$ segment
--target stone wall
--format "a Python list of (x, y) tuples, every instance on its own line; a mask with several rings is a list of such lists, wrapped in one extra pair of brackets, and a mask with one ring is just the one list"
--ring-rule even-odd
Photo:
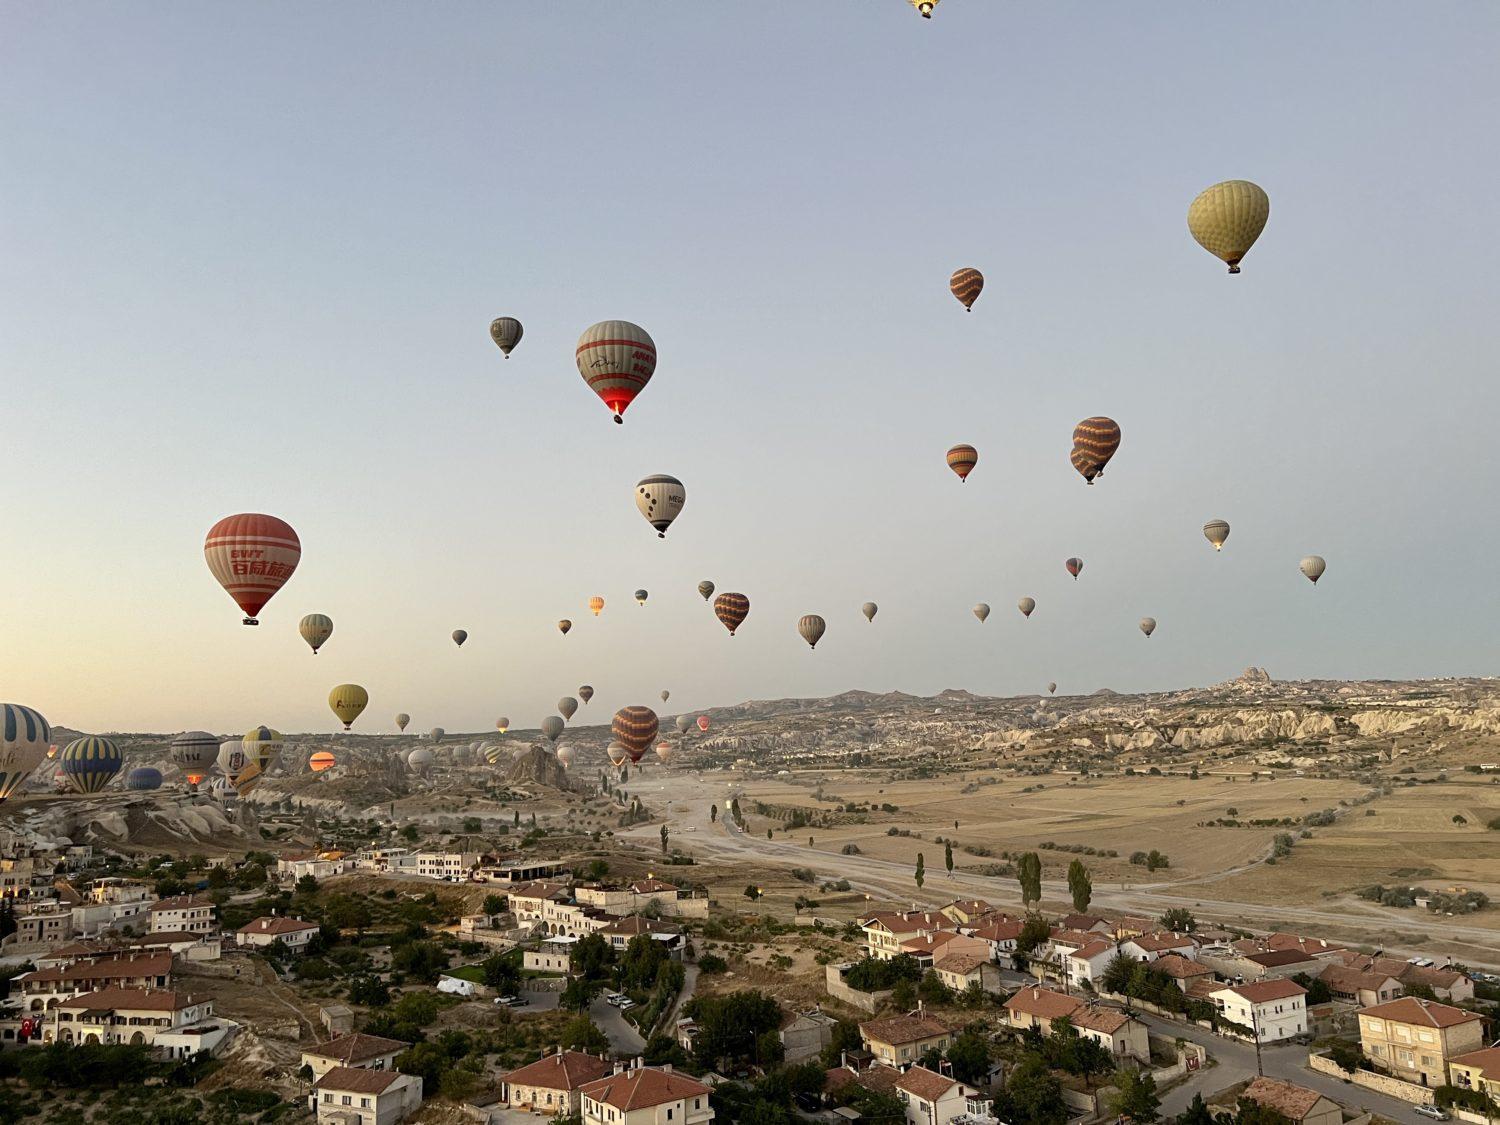
[(1336, 1077), (1362, 1087), (1414, 1104), (1433, 1105), (1435, 1101), (1433, 1089), (1385, 1075), (1361, 1069), (1351, 1072), (1345, 1071), (1325, 1055), (1311, 1054), (1308, 1059), (1308, 1068), (1316, 1072)]
[(853, 963), (848, 962), (839, 964), (830, 964), (825, 967), (825, 987), (830, 996), (874, 1014), (891, 996), (891, 991), (862, 992), (849, 986), (844, 982), (842, 974)]

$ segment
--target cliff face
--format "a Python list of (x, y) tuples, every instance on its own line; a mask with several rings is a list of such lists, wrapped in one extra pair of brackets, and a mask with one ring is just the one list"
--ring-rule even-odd
[(539, 745), (515, 751), (506, 769), (505, 782), (510, 783), (543, 785), (562, 790), (570, 788), (565, 768), (553, 753)]

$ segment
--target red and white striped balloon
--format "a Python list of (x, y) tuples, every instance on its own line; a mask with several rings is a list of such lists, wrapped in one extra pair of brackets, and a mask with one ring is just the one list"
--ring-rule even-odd
[(209, 532), (204, 545), (205, 558), (211, 572), (245, 614), (244, 625), (257, 625), (256, 615), (293, 574), (300, 559), (300, 542), (295, 531), (281, 519), (263, 514), (243, 513), (222, 518)]

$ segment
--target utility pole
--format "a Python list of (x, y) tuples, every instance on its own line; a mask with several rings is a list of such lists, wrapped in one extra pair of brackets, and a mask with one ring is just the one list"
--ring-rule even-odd
[(1258, 1076), (1264, 1076), (1262, 1061), (1261, 1048), (1258, 1030), (1258, 1022), (1255, 1003), (1251, 1001), (1250, 1008), (1252, 1020), (1252, 1028), (1256, 1057)]

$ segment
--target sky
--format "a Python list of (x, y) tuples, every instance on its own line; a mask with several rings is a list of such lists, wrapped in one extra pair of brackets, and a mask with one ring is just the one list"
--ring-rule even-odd
[[(483, 3), (5, 3), (0, 12), (0, 695), (81, 730), (335, 730), (325, 697), (340, 682), (364, 684), (372, 700), (356, 731), (383, 732), (405, 710), (416, 729), (487, 730), (501, 714), (528, 728), (584, 682), (599, 692), (575, 724), (673, 692), (664, 712), (843, 691), (1137, 691), (1216, 683), (1258, 664), (1278, 678), (1406, 678), (1495, 672), (1497, 334), (1495, 84), (1500, 7), (1479, 3), (1091, 4), (944, 0), (928, 22), (901, 0)], [(251, 628), (205, 568), (201, 540), (217, 519), (246, 510), (288, 520), (304, 544), (300, 569)], [(614, 317), (645, 325), (659, 347), (658, 373), (618, 427), (575, 372), (572, 346), (589, 324)], [(1251, 178), (1270, 193), (1270, 222), (1236, 278), (1190, 239), (1184, 215), (1197, 191), (1227, 178)], [(1067, 462), (1073, 425), (1097, 413), (1117, 419), (1124, 441), (1103, 478), (1088, 488)], [(686, 510), (662, 541), (633, 507), (635, 480), (662, 471), (686, 483)], [(750, 618), (731, 639), (695, 591), (702, 578), (750, 597)], [(988, 282), (971, 315), (946, 290), (957, 267), (980, 267)], [(315, 658), (296, 633), (306, 612), (331, 615), (334, 637)], [(486, 329), (501, 314), (523, 321), (525, 339), (504, 362)], [(945, 468), (944, 450), (964, 441), (981, 453), (966, 485)], [(815, 653), (795, 633), (805, 612), (829, 622)], [(1220, 556), (1199, 530), (1216, 517), (1234, 529)], [(1309, 552), (1329, 562), (1317, 588), (1297, 572)]]

